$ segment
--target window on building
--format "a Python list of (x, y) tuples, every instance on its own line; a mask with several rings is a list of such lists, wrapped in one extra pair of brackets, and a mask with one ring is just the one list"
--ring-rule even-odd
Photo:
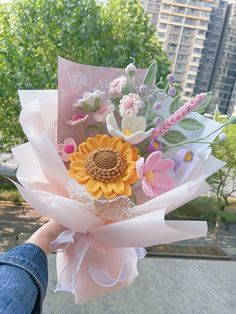
[(193, 9), (189, 8), (187, 10), (187, 15), (194, 16), (199, 16), (200, 15), (200, 11), (198, 10)]
[(186, 59), (186, 56), (181, 54), (178, 54), (178, 58), (177, 59), (178, 61), (182, 61)]
[(184, 71), (186, 67), (186, 64), (184, 63), (177, 63), (175, 69), (179, 71)]
[(177, 0), (174, 2), (182, 4), (186, 4), (188, 0)]
[(200, 27), (201, 26), (208, 26), (208, 23), (210, 22), (201, 20), (199, 22)]
[(196, 78), (196, 76), (191, 74), (189, 74), (187, 78), (190, 80), (195, 80)]
[(196, 63), (200, 62), (201, 58), (199, 57), (193, 57), (192, 60), (194, 62), (198, 62)]
[(180, 16), (172, 16), (172, 20), (173, 22), (182, 23), (184, 20), (184, 18)]
[(213, 3), (208, 2), (204, 1), (202, 1), (203, 5), (203, 7), (212, 8), (213, 4)]
[(204, 30), (198, 30), (197, 34), (200, 35), (204, 35), (205, 36), (207, 32)]
[(178, 40), (179, 36), (178, 36), (174, 34), (170, 34), (169, 36), (169, 40), (172, 41), (176, 42), (174, 41)]
[(169, 10), (170, 9), (170, 5), (162, 4), (162, 9), (167, 10)]
[(187, 88), (194, 88), (195, 85), (190, 83), (186, 83), (185, 86)]
[(173, 11), (179, 13), (183, 13), (181, 14), (185, 13), (185, 8), (184, 7), (176, 6), (174, 8), (173, 6)]
[(199, 45), (203, 45), (204, 44), (204, 40), (202, 39), (197, 39), (196, 38), (195, 43)]
[(167, 29), (168, 24), (162, 23), (160, 23), (159, 26), (159, 28), (163, 29)]
[(171, 51), (176, 50), (177, 46), (177, 44), (170, 43), (167, 45), (167, 49)]
[(197, 72), (198, 71), (198, 67), (194, 66), (190, 66), (189, 69), (189, 70), (193, 72)]
[(189, 34), (187, 35), (193, 34), (194, 30), (192, 28), (184, 27), (183, 32), (185, 34)]
[(211, 13), (206, 11), (202, 11), (201, 14), (202, 15), (206, 17), (208, 17), (212, 14)]
[(186, 24), (194, 26), (195, 24), (196, 26), (197, 20), (189, 18), (186, 18), (185, 21)]
[(165, 33), (158, 32), (158, 37), (160, 38), (164, 38), (165, 37)]
[(201, 54), (202, 53), (202, 49), (198, 48), (194, 48), (193, 51), (193, 53)]
[(161, 13), (160, 16), (160, 18), (164, 19), (168, 19), (169, 18), (169, 14)]
[(187, 96), (191, 96), (191, 92), (185, 92), (184, 95)]
[(171, 25), (170, 28), (170, 32), (172, 33), (179, 34), (181, 30), (181, 26), (175, 25)]

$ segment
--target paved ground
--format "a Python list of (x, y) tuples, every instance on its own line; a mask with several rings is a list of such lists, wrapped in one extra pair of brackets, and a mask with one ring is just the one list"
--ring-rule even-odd
[(236, 314), (236, 262), (209, 261), (170, 259), (146, 258), (139, 262), (139, 269), (140, 275), (130, 287), (124, 290), (95, 301), (80, 306), (75, 304), (73, 295), (65, 293), (53, 293), (56, 285), (55, 262), (55, 255), (49, 257), (49, 286), (46, 298), (44, 304), (43, 314), (71, 314), (75, 313), (86, 314), (146, 314)]

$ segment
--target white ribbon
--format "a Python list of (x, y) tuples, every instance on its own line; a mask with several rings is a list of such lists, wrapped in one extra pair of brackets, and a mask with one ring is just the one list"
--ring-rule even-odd
[[(69, 258), (67, 263), (58, 277), (58, 281), (56, 291), (65, 291), (75, 293), (76, 285), (78, 278), (81, 266), (86, 254), (91, 247), (94, 241), (92, 237), (88, 234), (79, 233), (75, 233), (70, 230), (66, 230), (59, 235), (55, 240), (50, 243), (50, 249), (59, 253), (65, 254), (69, 248), (71, 244), (75, 245), (72, 256)], [(100, 268), (89, 264), (88, 267), (89, 273), (94, 282), (101, 286), (106, 287), (113, 287), (119, 282), (127, 280), (130, 276), (132, 272), (132, 265), (128, 257), (131, 256), (139, 259), (144, 258), (147, 252), (144, 248), (113, 248), (120, 257), (121, 261), (120, 270), (119, 268), (118, 274), (115, 278), (110, 274), (108, 270), (104, 268)], [(69, 281), (67, 277), (68, 273), (72, 274)]]

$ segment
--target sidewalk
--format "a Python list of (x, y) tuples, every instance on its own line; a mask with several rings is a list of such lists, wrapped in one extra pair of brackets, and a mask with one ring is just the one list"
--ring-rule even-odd
[(47, 295), (44, 303), (43, 314), (71, 314), (75, 313), (86, 314), (185, 314), (236, 314), (236, 265), (234, 262), (173, 259), (161, 258), (146, 258), (138, 262), (140, 274), (131, 286), (123, 290), (87, 304), (79, 305), (75, 304), (73, 295), (66, 293), (53, 293), (56, 286), (56, 278), (55, 255), (49, 256), (49, 285)]

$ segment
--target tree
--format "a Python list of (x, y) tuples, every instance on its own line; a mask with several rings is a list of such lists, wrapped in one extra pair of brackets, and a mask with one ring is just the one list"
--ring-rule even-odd
[(60, 0), (56, 1), (50, 0), (14, 0), (8, 4), (0, 5), (0, 66), (1, 80), (0, 103), (0, 152), (8, 151), (13, 146), (25, 140), (18, 122), (18, 117), (20, 108), (17, 93), (17, 89), (45, 89), (57, 87), (57, 57), (60, 56), (77, 62), (94, 65), (123, 67), (130, 62), (130, 57), (135, 57), (137, 67), (147, 67), (152, 60), (157, 59), (159, 66), (158, 77), (164, 76), (168, 73), (169, 62), (162, 50), (156, 36), (155, 29), (150, 24), (148, 18), (139, 2), (135, 0), (111, 0), (106, 4), (99, 3), (94, 0)]
[[(216, 144), (212, 145), (213, 154), (218, 158), (225, 161), (227, 163), (225, 167), (216, 172), (214, 175), (209, 178), (209, 182), (211, 186), (211, 190), (215, 196), (218, 202), (218, 209), (216, 212), (216, 227), (215, 234), (217, 234), (217, 229), (219, 229), (220, 223), (226, 220), (231, 219), (235, 219), (235, 215), (231, 215), (225, 212), (225, 207), (231, 205), (232, 205), (232, 199), (233, 195), (236, 191), (236, 133), (236, 124), (229, 124), (224, 128), (224, 132), (226, 136), (225, 142), (224, 140)], [(223, 116), (218, 113), (215, 117), (217, 121), (224, 123), (229, 119), (225, 116)]]

